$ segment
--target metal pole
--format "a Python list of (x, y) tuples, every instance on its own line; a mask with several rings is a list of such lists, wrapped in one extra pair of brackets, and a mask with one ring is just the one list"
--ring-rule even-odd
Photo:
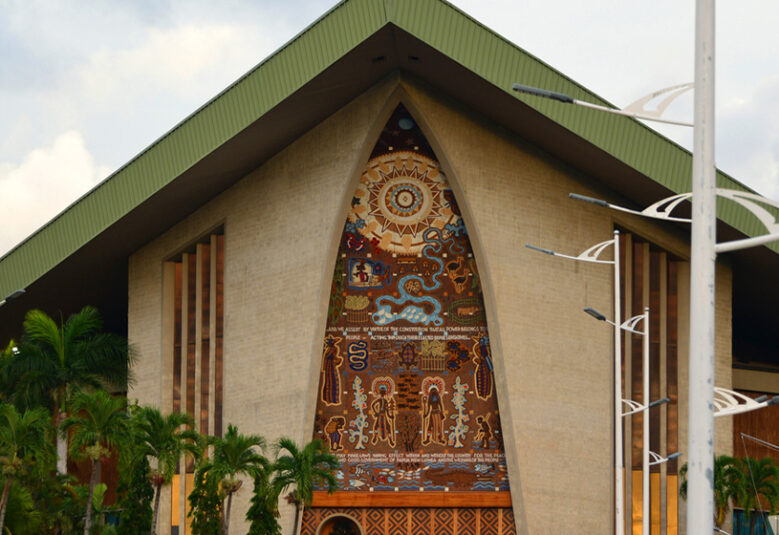
[(650, 414), (649, 403), (649, 388), (650, 384), (649, 375), (649, 338), (650, 334), (649, 323), (649, 307), (645, 307), (644, 312), (644, 329), (642, 359), (643, 399), (643, 404), (645, 408), (643, 412), (643, 436), (642, 481), (643, 486), (642, 493), (643, 510), (642, 527), (642, 531), (643, 535), (649, 535), (649, 516), (650, 512), (649, 491), (649, 449), (650, 445), (649, 436), (649, 418)]
[(614, 322), (616, 326), (614, 330), (614, 386), (615, 450), (615, 510), (616, 522), (615, 531), (616, 535), (624, 535), (625, 522), (624, 517), (624, 486), (623, 481), (624, 459), (623, 450), (622, 399), (621, 368), (622, 364), (621, 345), (621, 303), (619, 231), (615, 229), (614, 234)]
[(696, 29), (693, 160), (690, 304), (689, 399), (688, 495), (687, 508), (688, 534), (709, 534), (713, 532), (713, 439), (714, 328), (715, 293), (716, 195), (714, 153), (714, 129), (715, 11), (714, 0), (696, 0)]

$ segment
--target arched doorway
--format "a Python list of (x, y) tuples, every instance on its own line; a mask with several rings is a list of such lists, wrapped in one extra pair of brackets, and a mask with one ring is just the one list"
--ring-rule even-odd
[(351, 517), (344, 515), (332, 515), (322, 522), (317, 530), (316, 535), (364, 535), (362, 528), (358, 522)]

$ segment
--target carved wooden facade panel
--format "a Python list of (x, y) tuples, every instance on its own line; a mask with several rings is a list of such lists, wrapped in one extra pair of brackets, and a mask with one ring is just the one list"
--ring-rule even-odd
[(304, 511), (301, 535), (316, 535), (319, 526), (333, 516), (346, 515), (357, 521), (367, 535), (516, 535), (513, 513), (510, 508), (331, 508), (321, 508), (315, 507)]

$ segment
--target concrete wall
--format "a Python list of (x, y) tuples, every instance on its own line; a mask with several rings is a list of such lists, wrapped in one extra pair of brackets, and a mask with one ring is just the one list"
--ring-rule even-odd
[[(225, 354), (224, 403), (225, 423), (235, 423), (243, 433), (260, 433), (270, 441), (284, 434), (302, 442), (311, 434), (328, 296), (337, 245), (353, 189), (382, 126), (400, 98), (425, 131), (454, 190), (473, 243), (483, 285), (515, 512), (521, 533), (569, 532), (606, 533), (612, 529), (612, 331), (580, 312), (585, 305), (610, 312), (612, 300), (612, 273), (609, 266), (585, 265), (539, 254), (523, 247), (528, 242), (572, 254), (611, 237), (615, 224), (628, 228), (683, 258), (688, 250), (677, 230), (567, 199), (571, 191), (619, 200), (598, 189), (597, 180), (582, 174), (413, 81), (393, 78), (380, 83), (306, 134), (247, 177), (134, 254), (129, 265), (129, 338), (138, 347), (137, 382), (128, 395), (144, 403), (169, 407), (170, 373), (162, 364), (162, 262), (217, 225), (225, 224)], [(725, 267), (718, 272), (718, 384), (730, 384), (730, 271)], [(240, 532), (252, 485), (246, 484), (233, 504), (233, 522)], [(686, 394), (686, 343), (680, 332), (680, 398)], [(729, 450), (730, 436), (726, 424), (718, 426), (717, 446)], [(685, 408), (680, 406), (680, 444), (686, 445)], [(292, 512), (286, 508), (281, 522), (286, 534), (291, 531)], [(170, 510), (161, 511), (161, 533), (166, 533)]]

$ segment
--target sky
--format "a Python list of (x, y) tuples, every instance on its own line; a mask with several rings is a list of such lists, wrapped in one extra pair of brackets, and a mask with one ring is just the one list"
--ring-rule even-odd
[[(0, 0), (0, 255), (4, 254), (305, 28), (336, 3), (332, 0), (81, 0), (72, 3), (55, 0)], [(454, 0), (453, 4), (483, 24), (620, 108), (661, 88), (694, 80), (694, 0), (600, 0), (592, 3), (579, 0)], [(776, 33), (779, 22), (779, 3), (774, 0), (742, 0), (717, 3), (716, 80), (716, 160), (719, 168), (769, 198), (779, 201), (779, 58)], [(690, 91), (673, 103), (663, 117), (692, 121), (693, 97)], [(692, 128), (665, 126), (657, 129), (685, 147), (691, 148)]]

